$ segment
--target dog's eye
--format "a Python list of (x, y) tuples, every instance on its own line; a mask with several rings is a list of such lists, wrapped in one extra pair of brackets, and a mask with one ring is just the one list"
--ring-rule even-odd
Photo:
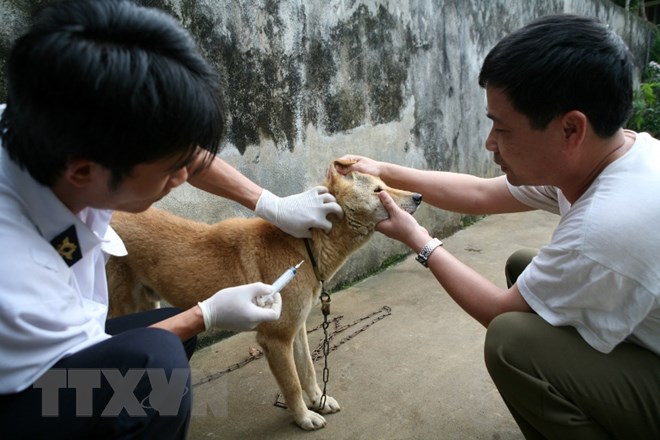
[(374, 193), (379, 193), (383, 190), (382, 189), (381, 187), (377, 187), (374, 189)]

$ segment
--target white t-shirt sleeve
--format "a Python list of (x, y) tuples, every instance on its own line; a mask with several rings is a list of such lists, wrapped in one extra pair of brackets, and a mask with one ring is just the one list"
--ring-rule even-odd
[(553, 213), (560, 214), (558, 190), (554, 187), (550, 186), (514, 186), (507, 181), (507, 185), (511, 194), (520, 202), (533, 208), (539, 209)]
[(654, 307), (655, 296), (635, 281), (599, 264), (578, 252), (544, 247), (516, 281), (520, 292), (531, 308), (553, 326), (573, 326), (592, 347), (604, 353), (608, 353), (618, 344), (626, 339), (645, 318)]

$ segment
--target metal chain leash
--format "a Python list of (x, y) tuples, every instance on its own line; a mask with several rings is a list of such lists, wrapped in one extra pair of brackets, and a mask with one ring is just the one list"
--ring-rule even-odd
[[(341, 326), (341, 322), (345, 315), (337, 315), (328, 322), (334, 324), (334, 330), (329, 333), (327, 338), (329, 342), (333, 341), (337, 335), (373, 317), (374, 319), (347, 336), (340, 340), (337, 344), (329, 346), (329, 351), (333, 351), (343, 344), (349, 341), (359, 334), (365, 331), (370, 327), (379, 321), (391, 315), (391, 308), (388, 306), (383, 306), (382, 308), (356, 320), (349, 324)], [(251, 349), (251, 355), (240, 361), (231, 365), (225, 369), (216, 373), (203, 377), (193, 384), (193, 387), (205, 384), (217, 379), (250, 363), (263, 357), (264, 353), (259, 349)], [(323, 347), (325, 343), (325, 334), (323, 340), (312, 352), (310, 356), (315, 363), (323, 354)], [(323, 328), (326, 319), (324, 316), (324, 322), (307, 331), (308, 335)], [(286, 407), (286, 405), (280, 402), (278, 396), (274, 406)], [(325, 332), (330, 327), (328, 323)]]
[(231, 372), (239, 369), (253, 361), (259, 359), (264, 356), (263, 350), (257, 349), (251, 349), (250, 351), (252, 354), (246, 358), (239, 362), (233, 364), (224, 370), (206, 376), (200, 379), (196, 382), (191, 385), (194, 387), (196, 387), (220, 378), (221, 377)]
[[(329, 325), (325, 312), (323, 323), (308, 331), (309, 334), (322, 328), (324, 331), (324, 337), (320, 344), (312, 351), (311, 357), (314, 362), (324, 356), (323, 383), (323, 392), (320, 407), (321, 411), (324, 407), (327, 395), (326, 390), (329, 374), (327, 360), (329, 352), (335, 350), (343, 344), (349, 341), (359, 334), (365, 331), (370, 327), (381, 320), (391, 315), (391, 308), (386, 305), (380, 309), (368, 315), (358, 319), (349, 325), (339, 326), (344, 315), (339, 315), (331, 320), (336, 325), (334, 330), (330, 335), (326, 332)], [(346, 336), (334, 345), (330, 346), (330, 342), (340, 333), (359, 324), (364, 321), (375, 316), (378, 316), (354, 332)], [(278, 393), (274, 405), (286, 409), (287, 407), (286, 403), (280, 400), (282, 394)], [(329, 313), (329, 296), (327, 297), (328, 305), (327, 309)]]
[(329, 380), (329, 376), (328, 359), (330, 351), (330, 344), (327, 330), (329, 326), (328, 317), (330, 313), (330, 296), (325, 289), (324, 282), (321, 282), (321, 293), (320, 297), (321, 301), (321, 308), (323, 316), (323, 321), (322, 325), (324, 336), (322, 344), (322, 348), (324, 360), (323, 374), (322, 378), (323, 382), (323, 389), (320, 404), (320, 410), (323, 410), (325, 406), (327, 398), (327, 384)]
[[(335, 325), (334, 331), (328, 336), (328, 340), (331, 341), (339, 334), (350, 328), (351, 328), (372, 317), (378, 316), (371, 321), (367, 323), (352, 333), (343, 338), (337, 344), (330, 346), (330, 351), (333, 351), (343, 344), (349, 341), (359, 334), (365, 331), (370, 327), (379, 321), (391, 315), (391, 308), (388, 306), (383, 306), (382, 308), (356, 320), (348, 325), (340, 326), (341, 321), (344, 317), (343, 315), (339, 315), (331, 320)], [(325, 340), (323, 341), (312, 351), (311, 356), (313, 361), (317, 361), (323, 353), (322, 351)], [(309, 334), (321, 328), (322, 328), (322, 324), (308, 331)]]

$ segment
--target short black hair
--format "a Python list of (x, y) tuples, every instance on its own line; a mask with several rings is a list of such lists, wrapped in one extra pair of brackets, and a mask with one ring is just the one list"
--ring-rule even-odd
[(560, 14), (542, 17), (505, 37), (490, 51), (482, 65), (479, 80), (480, 87), (491, 86), (502, 90), (510, 100), (514, 109), (528, 117), (533, 128), (542, 130), (555, 117), (572, 110), (578, 110), (586, 115), (596, 134), (601, 137), (609, 137), (625, 124), (632, 112), (632, 56), (622, 39), (608, 27), (594, 19), (570, 14)]
[(9, 55), (7, 66), (8, 92), (7, 106), (0, 121), (2, 141), (11, 158), (44, 185), (51, 187), (71, 159), (91, 160), (109, 169), (115, 183), (128, 174), (135, 165), (178, 156), (184, 161), (201, 148), (214, 156), (219, 149), (224, 127), (224, 117), (217, 74), (199, 52), (191, 36), (172, 17), (157, 9), (142, 7), (128, 0), (76, 0), (47, 4), (34, 15), (32, 25), (26, 34), (17, 39)]

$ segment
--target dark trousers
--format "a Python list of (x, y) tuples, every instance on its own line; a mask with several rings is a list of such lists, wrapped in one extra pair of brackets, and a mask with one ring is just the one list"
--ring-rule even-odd
[(185, 439), (190, 419), (192, 404), (189, 359), (195, 349), (196, 337), (181, 343), (177, 336), (165, 330), (146, 327), (178, 313), (179, 309), (165, 308), (108, 320), (106, 330), (113, 337), (63, 359), (58, 362), (30, 387), (19, 393), (0, 396), (0, 422), (3, 438), (94, 439), (127, 439), (140, 438)]
[[(609, 354), (600, 353), (587, 344), (573, 327), (554, 327), (533, 313), (509, 312), (496, 317), (488, 327), (485, 345), (486, 366), (507, 406), (527, 439), (623, 439), (660, 439), (660, 357), (642, 347), (626, 342), (621, 343)], [(535, 255), (534, 251), (522, 251), (515, 254), (507, 261), (506, 276), (509, 284), (514, 284), (518, 276)]]

